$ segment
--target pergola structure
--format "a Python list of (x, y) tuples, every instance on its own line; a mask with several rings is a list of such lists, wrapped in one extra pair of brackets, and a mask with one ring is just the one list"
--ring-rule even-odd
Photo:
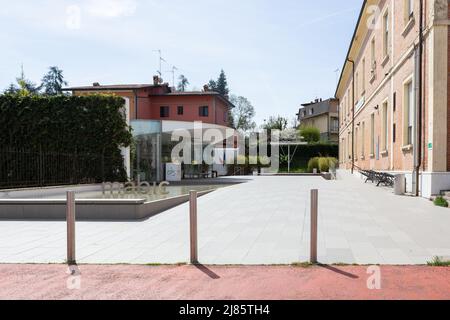
[[(284, 141), (272, 142), (273, 145), (277, 145), (281, 147), (286, 146), (288, 147), (288, 155), (287, 153), (288, 159), (288, 173), (290, 173), (291, 165), (291, 163), (293, 159), (297, 152), (299, 146), (306, 145), (309, 143), (303, 141), (297, 140), (294, 141)], [(285, 157), (286, 155), (284, 152), (283, 148), (280, 148), (281, 152)], [(292, 148), (294, 148), (292, 153)]]

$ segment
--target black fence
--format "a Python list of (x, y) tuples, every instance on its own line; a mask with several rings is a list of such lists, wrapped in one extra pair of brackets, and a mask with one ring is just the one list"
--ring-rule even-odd
[(0, 189), (34, 187), (40, 187), (61, 185), (84, 184), (96, 183), (104, 181), (119, 181), (123, 180), (124, 174), (123, 159), (120, 154), (114, 157), (106, 157), (102, 155), (94, 154), (76, 154), (45, 151), (33, 151), (6, 149), (0, 149)]

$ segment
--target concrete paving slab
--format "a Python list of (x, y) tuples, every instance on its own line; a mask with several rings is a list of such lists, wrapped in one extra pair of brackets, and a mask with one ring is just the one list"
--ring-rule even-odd
[[(199, 199), (198, 219), (199, 223), (199, 251), (201, 263), (255, 264), (281, 264), (305, 261), (309, 259), (309, 192), (311, 188), (319, 188), (319, 257), (328, 263), (351, 263), (424, 264), (435, 256), (450, 256), (450, 236), (447, 229), (450, 224), (450, 210), (435, 207), (427, 200), (393, 195), (392, 191), (366, 184), (353, 176), (345, 175), (341, 181), (326, 181), (319, 177), (249, 177), (247, 183), (220, 189)], [(77, 222), (77, 246), (79, 263), (177, 263), (189, 260), (189, 224), (188, 205), (184, 204), (149, 219), (137, 222)], [(38, 263), (63, 262), (65, 258), (65, 223), (52, 221), (4, 221), (0, 222), (0, 263), (25, 262)]]

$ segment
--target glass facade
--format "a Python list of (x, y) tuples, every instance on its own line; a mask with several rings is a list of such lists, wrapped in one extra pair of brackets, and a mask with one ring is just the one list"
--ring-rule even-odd
[(134, 143), (131, 149), (131, 179), (137, 181), (161, 181), (163, 178), (161, 173), (162, 171), (161, 156), (162, 142), (161, 144), (162, 128), (161, 121), (149, 120), (136, 120), (131, 122), (131, 126), (133, 130)]

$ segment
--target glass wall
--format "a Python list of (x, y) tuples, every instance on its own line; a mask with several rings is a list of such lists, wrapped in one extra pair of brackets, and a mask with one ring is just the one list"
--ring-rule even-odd
[(162, 180), (161, 159), (161, 121), (147, 120), (136, 120), (131, 122), (131, 126), (133, 130), (134, 143), (131, 149), (131, 179), (137, 182), (137, 180), (150, 182)]

